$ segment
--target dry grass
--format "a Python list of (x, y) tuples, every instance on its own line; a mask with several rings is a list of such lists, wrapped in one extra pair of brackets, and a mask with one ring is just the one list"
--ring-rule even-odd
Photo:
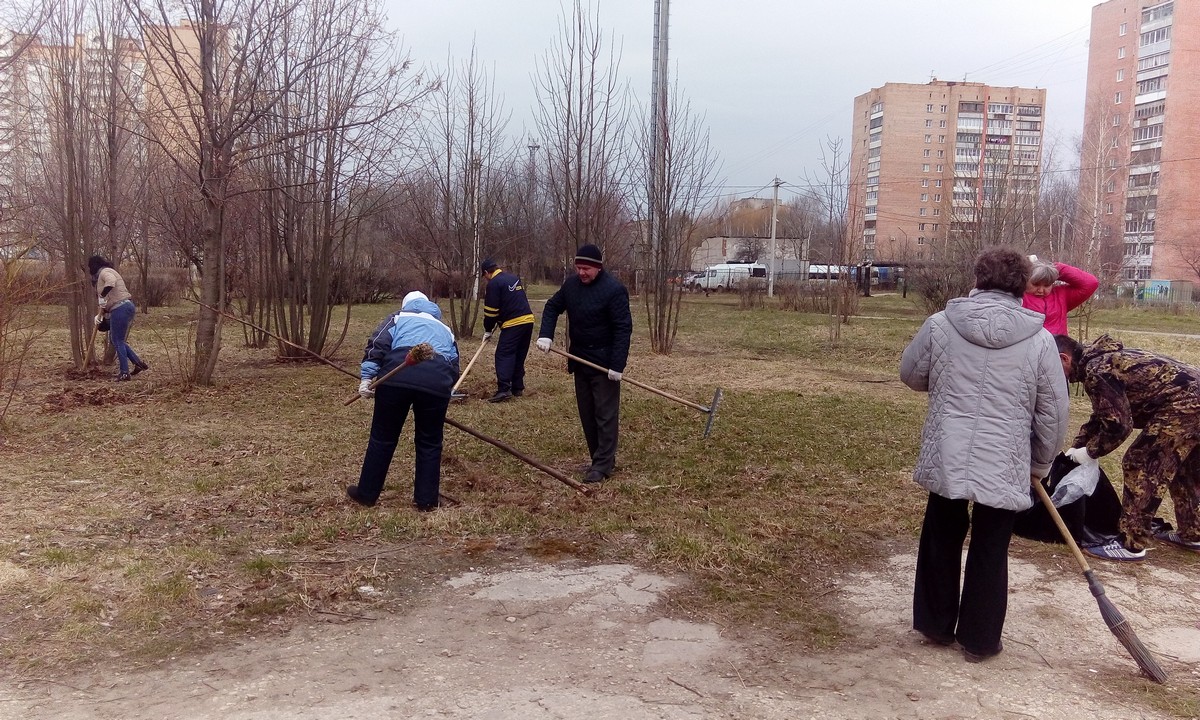
[[(56, 669), (79, 663), (133, 665), (287, 627), (302, 616), (352, 617), (402, 607), (408, 586), (516, 549), (549, 558), (623, 559), (694, 576), (694, 589), (672, 599), (683, 608), (722, 622), (754, 622), (804, 646), (828, 646), (839, 641), (842, 621), (828, 591), (843, 572), (887, 559), (890, 545), (912, 549), (924, 496), (910, 482), (925, 401), (895, 379), (899, 355), (922, 318), (914, 303), (892, 295), (862, 300), (863, 318), (845, 327), (839, 348), (828, 347), (826, 317), (770, 309), (737, 310), (737, 298), (689, 296), (676, 354), (655, 357), (637, 336), (627, 376), (705, 405), (718, 385), (727, 391), (709, 440), (702, 439), (704, 414), (629, 386), (624, 388), (619, 473), (591, 499), (453, 428), (447, 428), (442, 490), (463, 504), (428, 515), (410, 510), (412, 447), (407, 429), (379, 506), (368, 511), (346, 503), (342, 486), (356, 479), (369, 425), (368, 404), (341, 405), (358, 383), (320, 364), (274, 363), (272, 350), (245, 350), (239, 329), (227, 326), (217, 387), (185, 389), (179, 379), (190, 336), (190, 307), (140, 316), (131, 339), (154, 368), (131, 383), (114, 384), (106, 377), (73, 378), (67, 370), (59, 308), (45, 308), (39, 360), (19, 389), (0, 452), (6, 472), (0, 515), (0, 656), (9, 667)], [(486, 350), (463, 386), (473, 399), (451, 407), (451, 416), (569, 474), (587, 458), (562, 358), (531, 353), (527, 397), (497, 406), (479, 401), (492, 391), (490, 352)], [(390, 307), (356, 307), (350, 337), (362, 339)], [(1136, 344), (1162, 350), (1178, 339), (1144, 336)], [(460, 348), (468, 359), (479, 341), (466, 338)], [(358, 359), (347, 352), (337, 361), (353, 371)], [(1075, 400), (1080, 420), (1086, 400)]]

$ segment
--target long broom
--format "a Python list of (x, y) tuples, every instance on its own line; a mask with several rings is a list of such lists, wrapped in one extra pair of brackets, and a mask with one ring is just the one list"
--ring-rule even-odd
[(1103, 619), (1112, 633), (1124, 647), (1143, 672), (1154, 681), (1161, 684), (1167, 680), (1167, 675), (1148, 650), (1137, 637), (1133, 629), (1116, 606), (1109, 600), (1102, 585), (1097, 579), (1054, 505), (1046, 490), (1037, 478), (1031, 478), (1033, 486), (1082, 570), (1091, 592), (1096, 599)]

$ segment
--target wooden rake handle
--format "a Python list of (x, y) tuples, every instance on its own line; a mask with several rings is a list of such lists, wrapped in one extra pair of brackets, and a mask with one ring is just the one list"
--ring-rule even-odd
[(1081, 551), (1041, 482), (1038, 478), (1031, 476), (1031, 483), (1050, 516), (1058, 528), (1065, 542), (1068, 546), (1082, 570), (1085, 574), (1091, 572), (1089, 564)]
[[(405, 369), (417, 363), (415, 362), (410, 362), (406, 357), (405, 361), (382, 376), (375, 378), (368, 387), (373, 391), (376, 387)], [(343, 406), (348, 406), (362, 397), (358, 392), (344, 400)]]
[(470, 371), (473, 365), (490, 338), (484, 338), (470, 360), (453, 387), (451, 391), (452, 396), (456, 392)]
[[(678, 403), (691, 407), (704, 413), (710, 413), (710, 408), (701, 405), (629, 378), (623, 375), (621, 381), (629, 383), (637, 387)], [(597, 364), (551, 346), (550, 351), (584, 365), (605, 373), (611, 370)]]

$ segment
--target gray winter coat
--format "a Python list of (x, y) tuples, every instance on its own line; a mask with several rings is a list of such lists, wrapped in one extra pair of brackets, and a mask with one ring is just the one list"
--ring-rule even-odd
[(1066, 380), (1052, 335), (1043, 329), (1044, 316), (1022, 308), (1020, 299), (1003, 292), (973, 290), (968, 297), (952, 299), (945, 310), (928, 318), (902, 355), (900, 377), (911, 389), (929, 392), (929, 404), (914, 480), (925, 489), (949, 499), (968, 499), (997, 509), (1022, 510), (1031, 507), (1030, 476), (1045, 477), (1068, 432), (1069, 403)]

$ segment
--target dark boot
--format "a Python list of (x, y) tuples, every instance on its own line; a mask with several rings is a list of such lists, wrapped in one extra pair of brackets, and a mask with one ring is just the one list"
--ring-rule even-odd
[(492, 403), (504, 402), (512, 398), (513, 394), (509, 391), (499, 391), (487, 400)]

